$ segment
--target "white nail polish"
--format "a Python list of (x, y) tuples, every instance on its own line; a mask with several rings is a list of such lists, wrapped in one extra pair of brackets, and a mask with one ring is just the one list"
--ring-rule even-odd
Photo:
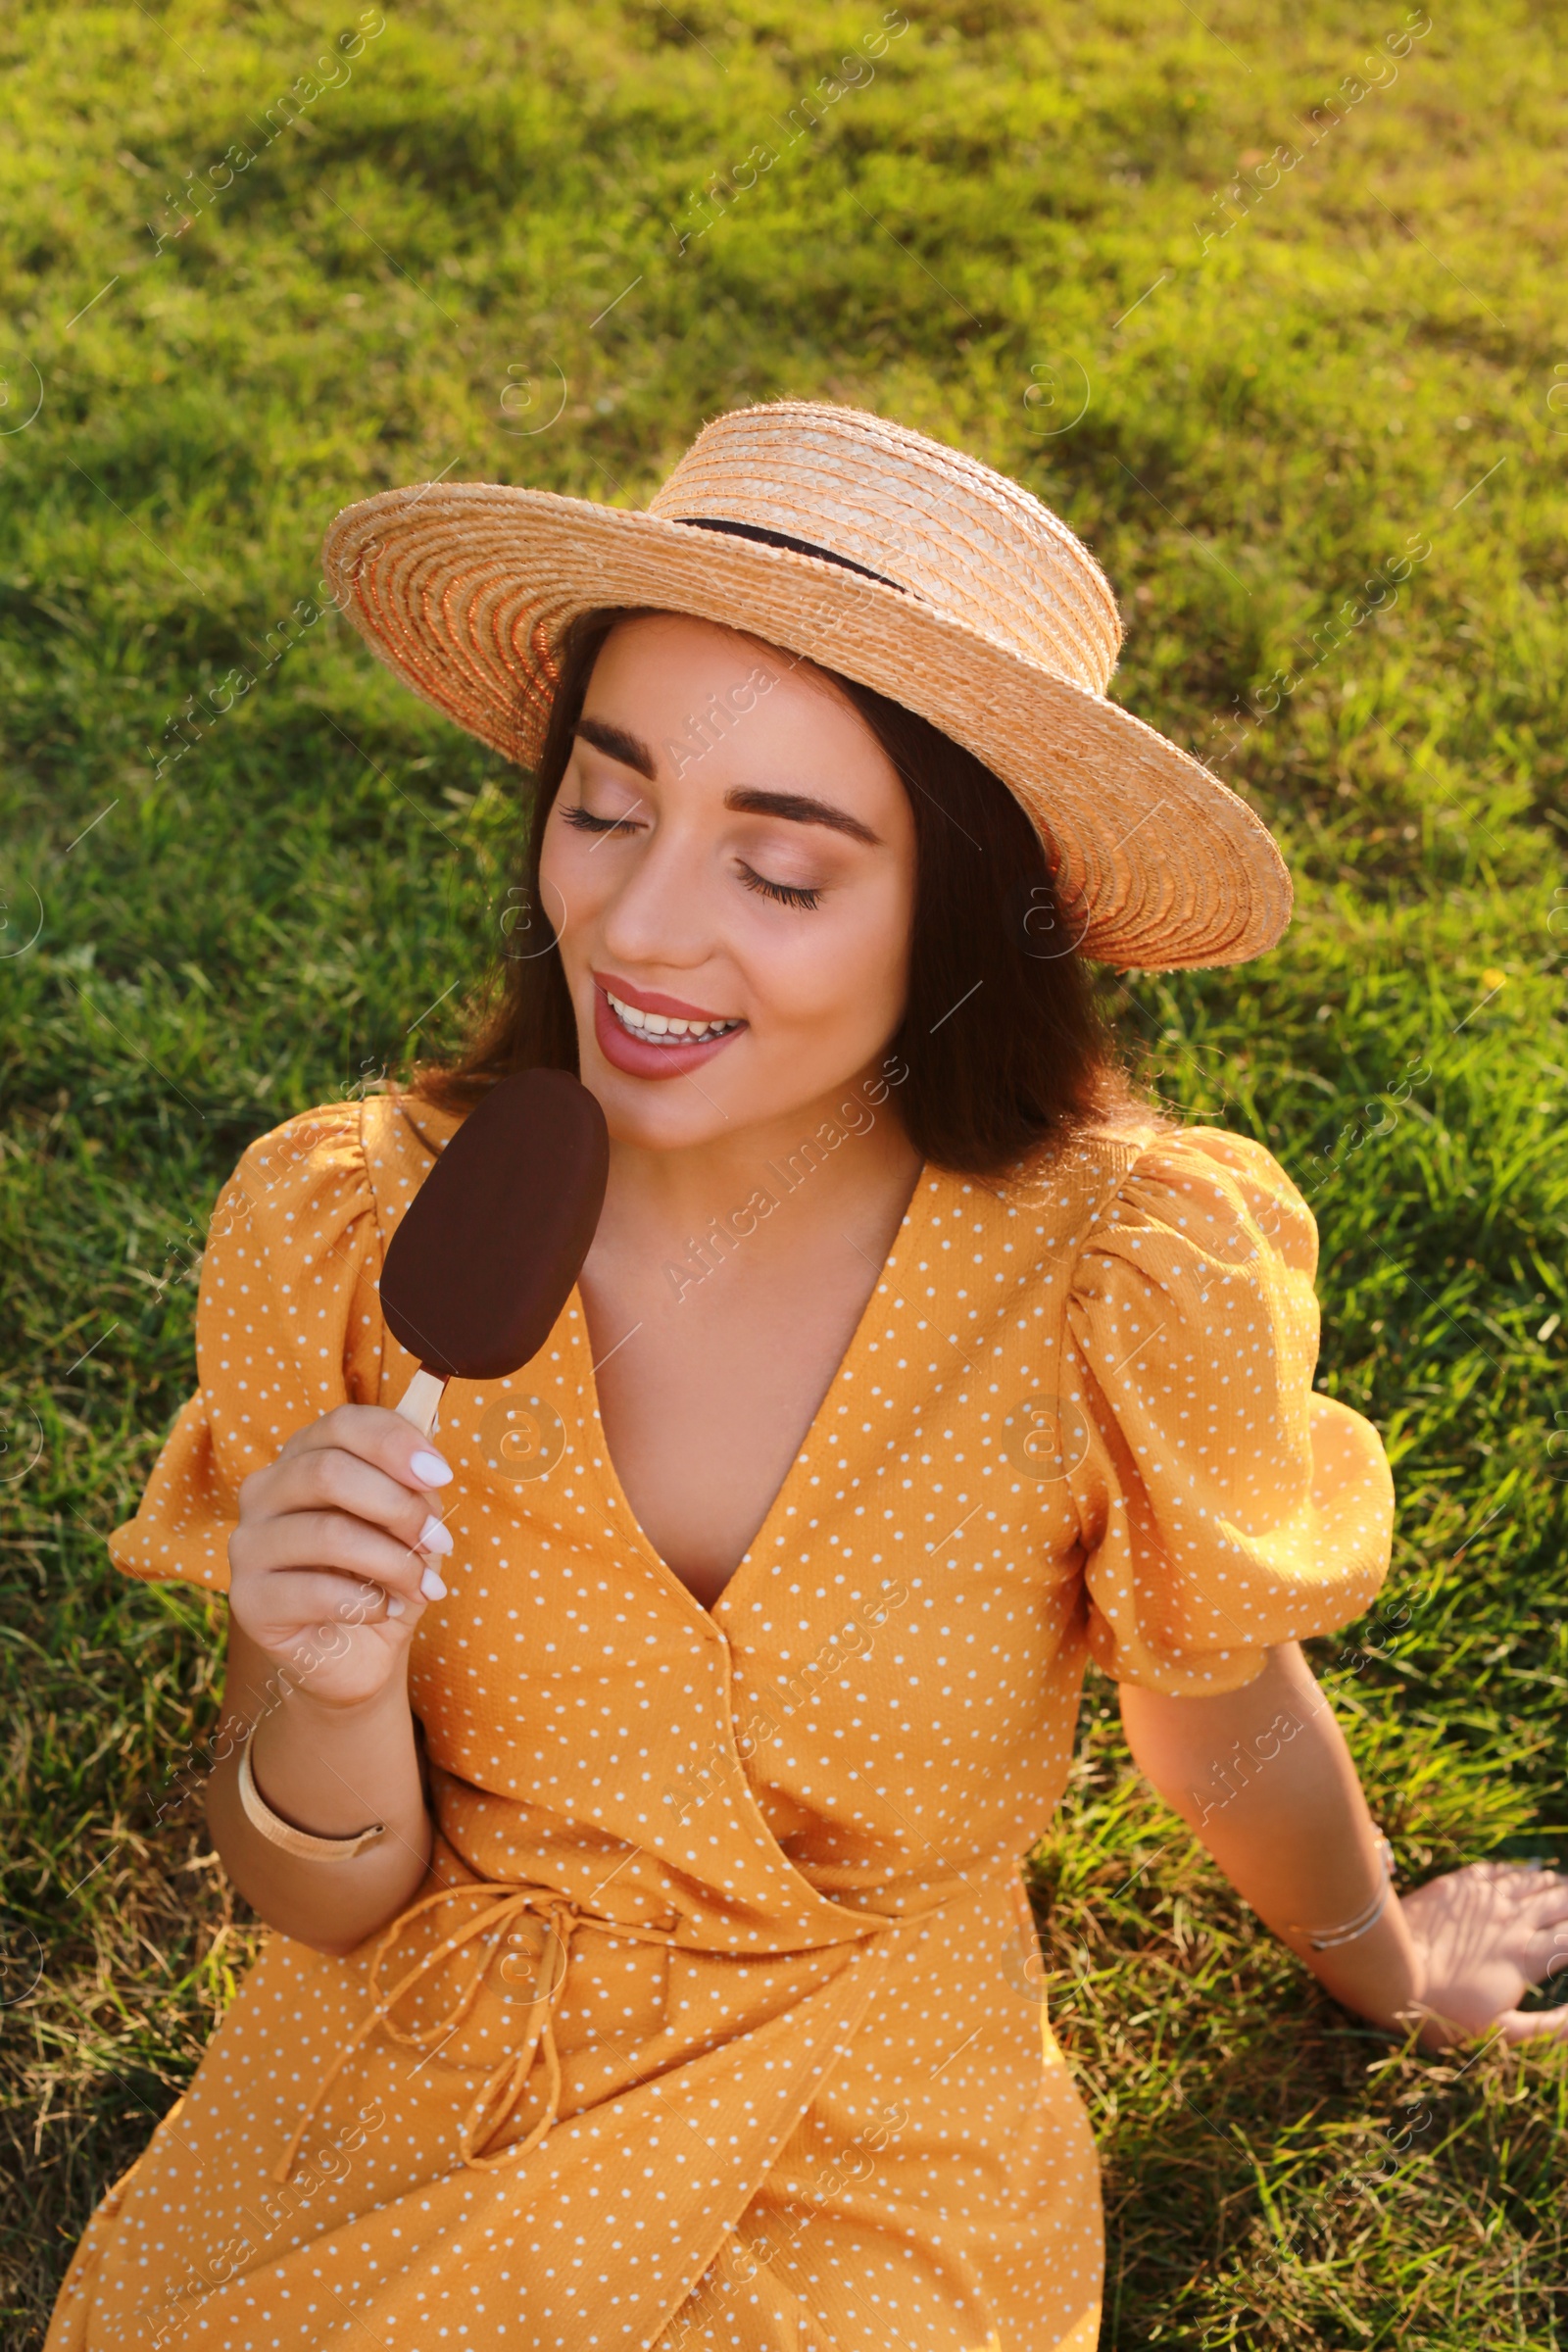
[(447, 1588), (434, 1567), (429, 1567), (422, 1572), (420, 1580), (420, 1592), (425, 1600), (436, 1600), (446, 1596)]
[(386, 1614), (388, 1618), (400, 1618), (405, 1612), (405, 1603), (402, 1597), (397, 1595), (390, 1595), (386, 1602)]
[(431, 1488), (443, 1486), (451, 1481), (453, 1473), (449, 1465), (435, 1452), (421, 1448), (411, 1459), (411, 1469), (422, 1487)]
[(453, 1538), (439, 1517), (431, 1513), (426, 1519), (416, 1540), (416, 1548), (436, 1553), (443, 1556), (451, 1553), (454, 1547)]

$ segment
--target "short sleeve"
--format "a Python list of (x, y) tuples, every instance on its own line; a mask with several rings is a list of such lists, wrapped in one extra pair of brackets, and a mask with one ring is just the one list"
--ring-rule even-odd
[(338, 1104), (304, 1114), (263, 1138), (247, 1152), (215, 1206), (202, 1265), (197, 1315), (198, 1391), (181, 1410), (156, 1463), (135, 1517), (109, 1537), (110, 1556), (122, 1572), (146, 1579), (175, 1578), (226, 1592), (227, 1540), (237, 1521), (237, 1490), (247, 1474), (274, 1459), (288, 1436), (343, 1401), (376, 1401), (382, 1330), (376, 1292), (382, 1250), (362, 1138), (362, 1104)]
[(1078, 1261), (1068, 1304), (1067, 1389), (1074, 1494), (1084, 1547), (1091, 1653), (1111, 1676), (1173, 1695), (1207, 1695), (1242, 1687), (1263, 1670), (1267, 1646), (1331, 1630), (1363, 1612), (1387, 1575), (1393, 1529), (1393, 1479), (1380, 1436), (1363, 1416), (1312, 1390), (1319, 1343), (1315, 1220), (1288, 1176), (1261, 1145), (1212, 1129), (1163, 1136), (1143, 1150), (1091, 1232)]

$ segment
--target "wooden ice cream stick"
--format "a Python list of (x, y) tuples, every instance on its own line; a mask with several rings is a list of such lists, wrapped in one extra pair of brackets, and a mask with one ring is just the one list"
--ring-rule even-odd
[(428, 1437), (435, 1427), (437, 1412), (447, 1385), (443, 1376), (422, 1367), (414, 1376), (394, 1410), (423, 1434)]

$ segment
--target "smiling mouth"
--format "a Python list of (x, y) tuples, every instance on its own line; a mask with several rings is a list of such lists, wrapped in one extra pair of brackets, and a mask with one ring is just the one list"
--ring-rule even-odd
[(744, 1025), (739, 1019), (694, 1021), (641, 1010), (621, 1000), (607, 988), (603, 992), (613, 1014), (626, 1033), (652, 1045), (670, 1047), (717, 1039)]

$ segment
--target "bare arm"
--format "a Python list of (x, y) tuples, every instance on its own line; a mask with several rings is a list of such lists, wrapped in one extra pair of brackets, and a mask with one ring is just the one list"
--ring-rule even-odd
[[(208, 1818), (216, 1846), (237, 1887), (268, 1924), (324, 1953), (339, 1955), (352, 1949), (408, 1904), (426, 1874), (433, 1837), (407, 1687), (409, 1640), (429, 1597), (440, 1594), (440, 1555), (448, 1549), (432, 1464), (442, 1468), (429, 1440), (383, 1408), (349, 1406), (295, 1435), (275, 1463), (244, 1483), (240, 1524), (230, 1542), (230, 1624), (220, 1761), (209, 1784)], [(297, 1857), (265, 1837), (244, 1814), (236, 1778), (248, 1740), (255, 1790), (281, 1821), (314, 1837), (345, 1839), (379, 1822), (386, 1834), (352, 1857)]]
[(1399, 1906), (1391, 1899), (1374, 1928), (1351, 1943), (1318, 1954), (1309, 1949), (1308, 1933), (1332, 1930), (1361, 1914), (1382, 1884), (1377, 1835), (1342, 1732), (1298, 1643), (1271, 1649), (1263, 1674), (1242, 1690), (1210, 1698), (1172, 1698), (1125, 1684), (1120, 1687), (1122, 1719), (1133, 1757), (1161, 1797), (1193, 1828), (1244, 1900), (1348, 2008), (1392, 2026), (1413, 2011), (1424, 1990), (1420, 1958)]
[(1421, 2018), (1421, 2041), (1431, 2048), (1494, 2029), (1511, 2041), (1565, 2033), (1568, 2012), (1524, 2012), (1517, 2007), (1523, 1989), (1568, 1964), (1568, 1885), (1554, 1874), (1480, 1863), (1432, 1881), (1401, 1900), (1392, 1897), (1368, 1932), (1324, 1952), (1311, 1949), (1310, 1938), (1361, 1917), (1383, 1882), (1374, 1827), (1340, 1727), (1298, 1643), (1272, 1648), (1263, 1674), (1243, 1690), (1211, 1698), (1173, 1698), (1122, 1684), (1121, 1714), (1134, 1759), (1162, 1798), (1193, 1828), (1239, 1893), (1345, 2007), (1396, 2032)]
[[(433, 1826), (425, 1804), (404, 1666), (379, 1696), (356, 1705), (330, 1706), (310, 1695), (308, 1676), (296, 1685), (281, 1679), (273, 1659), (231, 1621), (220, 1745), (229, 1749), (208, 1784), (207, 1816), (212, 1838), (232, 1882), (257, 1913), (277, 1930), (329, 1955), (346, 1952), (402, 1909), (416, 1891), (428, 1865)], [(235, 1782), (245, 1737), (251, 1737), (253, 1781), (267, 1805), (291, 1826), (324, 1838), (351, 1838), (376, 1821), (385, 1825), (386, 1836), (348, 1860), (297, 1859), (265, 1838), (245, 1819)]]

